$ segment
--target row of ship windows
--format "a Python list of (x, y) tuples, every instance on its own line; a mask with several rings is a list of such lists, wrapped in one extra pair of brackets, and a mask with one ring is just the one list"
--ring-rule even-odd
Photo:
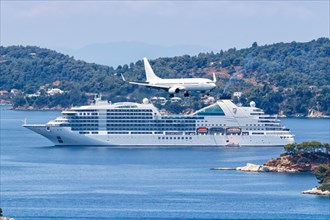
[[(107, 134), (129, 134), (129, 132), (128, 131), (124, 132), (126, 131), (110, 131), (112, 132), (107, 132)], [(167, 132), (164, 134), (168, 135), (183, 135), (183, 132)], [(152, 132), (131, 132), (131, 134), (152, 134)], [(165, 133), (163, 132), (154, 132), (154, 134), (163, 134)], [(186, 132), (187, 135), (191, 135), (189, 134)], [(188, 132), (191, 133), (193, 132)]]
[[(107, 119), (153, 119), (152, 115), (149, 114), (149, 116), (134, 115), (126, 116), (123, 115), (119, 116), (112, 116), (107, 115)], [(86, 116), (88, 117), (82, 116), (73, 116), (71, 117), (66, 117), (69, 119), (99, 119), (99, 117), (93, 116)]]
[(278, 124), (246, 124), (246, 126), (252, 126), (250, 127), (255, 126), (278, 126)]
[(187, 139), (191, 140), (193, 138), (191, 137), (158, 137), (159, 140), (166, 140), (164, 139), (169, 140), (173, 140), (171, 139), (176, 140), (181, 140), (179, 139), (184, 140), (189, 140)]
[(98, 120), (71, 120), (68, 122), (72, 123), (76, 123), (74, 122), (80, 123), (93, 122), (99, 123), (98, 122), (100, 121)]
[(79, 132), (79, 134), (91, 134), (89, 133), (94, 134), (98, 134), (98, 132)]
[(162, 116), (163, 119), (181, 119), (179, 120), (184, 119), (191, 119), (195, 120), (204, 119), (204, 117), (189, 116)]
[[(184, 131), (193, 131), (196, 129), (194, 128), (155, 128), (157, 127), (153, 128), (138, 128), (126, 127), (128, 128), (122, 127), (118, 127), (120, 128), (107, 128), (107, 130), (124, 130), (128, 131), (133, 130), (140, 130), (157, 131), (169, 131), (173, 130)], [(87, 128), (86, 130), (88, 130)]]
[[(138, 119), (147, 118), (145, 117), (141, 117), (143, 118), (138, 117), (134, 117), (128, 118), (130, 117), (124, 117), (124, 119), (135, 119), (133, 120), (115, 120), (123, 117), (116, 117), (112, 120), (107, 120), (107, 122), (116, 122), (120, 123), (127, 122), (132, 122), (151, 123), (165, 123), (163, 122), (170, 123), (193, 123), (196, 121), (192, 120), (135, 120)], [(70, 122), (97, 122), (100, 120), (81, 120), (84, 119), (96, 119), (99, 117), (72, 117), (68, 119), (71, 119)], [(269, 126), (269, 127), (273, 126), (275, 127), (279, 125), (277, 124), (246, 124), (246, 126)], [(226, 126), (226, 124), (198, 124), (198, 126)], [(152, 117), (148, 117), (148, 119), (152, 119)], [(73, 119), (80, 119), (78, 120), (71, 120)]]
[[(127, 131), (110, 131), (112, 132), (107, 132), (107, 134), (129, 134), (129, 132)], [(78, 133), (83, 134), (97, 134), (100, 132), (94, 131), (91, 132), (87, 131), (81, 131)], [(166, 132), (166, 135), (183, 135), (183, 132)], [(131, 134), (153, 134), (153, 132), (143, 131), (145, 132), (131, 132)], [(174, 141), (176, 139), (191, 139), (191, 137), (173, 137)], [(251, 135), (264, 135), (264, 132), (252, 132)], [(158, 139), (172, 139), (172, 137), (158, 137)], [(242, 132), (242, 135), (249, 135), (249, 133), (247, 132)], [(154, 134), (165, 134), (162, 132), (154, 132)], [(288, 138), (290, 137), (285, 136), (281, 136), (282, 139)], [(224, 135), (223, 133), (222, 135)], [(238, 133), (237, 135), (239, 135)]]
[[(158, 140), (192, 140), (192, 137), (158, 137)], [(131, 132), (131, 134), (152, 134), (152, 132)], [(130, 134), (127, 132), (108, 132), (108, 134)], [(98, 134), (98, 132), (79, 132), (79, 134)]]
[(83, 116), (84, 117), (77, 116), (74, 116), (70, 117), (65, 117), (68, 119), (98, 119), (98, 117), (92, 116), (85, 117)]
[(129, 116), (131, 117), (126, 116), (122, 117), (121, 116), (117, 116), (109, 117), (108, 115), (107, 119), (153, 119), (153, 117), (149, 116), (140, 117), (134, 116)]
[[(153, 124), (147, 123), (134, 123), (126, 124), (120, 123), (116, 124), (112, 123), (113, 124), (108, 124), (106, 125), (111, 127), (122, 126), (130, 126), (134, 127), (134, 126), (153, 127), (165, 127), (163, 126), (171, 127), (169, 126), (178, 127), (194, 127), (197, 125), (192, 123), (182, 124), (167, 124), (151, 123)], [(99, 124), (94, 122), (99, 122), (97, 121), (81, 121), (84, 123), (78, 122), (80, 123), (75, 123), (72, 121), (71, 123), (61, 124), (59, 125), (61, 126), (70, 127), (70, 126), (74, 127), (81, 126), (79, 127), (86, 126), (99, 126)], [(93, 122), (95, 123), (92, 123)]]
[(108, 109), (107, 112), (152, 112), (152, 109)]
[[(163, 122), (170, 123), (196, 123), (196, 121), (194, 120), (136, 120), (139, 118), (135, 117), (130, 118), (132, 119), (126, 118), (127, 120), (108, 119), (107, 118), (107, 122), (116, 122), (118, 123), (127, 122), (134, 123), (132, 122), (149, 123), (165, 123)], [(99, 117), (70, 117), (72, 118), (68, 118), (70, 122), (95, 122), (102, 121), (102, 119), (99, 119), (97, 118)], [(212, 124), (212, 126), (222, 126), (222, 124)], [(99, 120), (91, 120), (93, 119), (98, 119)], [(224, 126), (226, 126), (225, 123)], [(87, 119), (89, 120), (86, 120)], [(206, 124), (205, 125), (206, 127)]]
[(70, 127), (97, 127), (100, 125), (98, 124), (65, 124), (65, 126)]
[(184, 125), (180, 124), (107, 124), (107, 127), (195, 127), (195, 124), (182, 124)]
[(84, 116), (88, 116), (92, 115), (93, 116), (98, 115), (98, 113), (93, 113), (85, 112), (87, 113), (83, 112), (85, 113), (79, 113), (76, 115)]
[(71, 128), (72, 131), (76, 131), (83, 130), (81, 131), (88, 130), (100, 130), (97, 128)]
[(108, 113), (105, 115), (124, 115), (122, 116), (129, 115), (152, 115), (152, 113), (145, 113), (141, 112), (143, 113)]
[(194, 123), (195, 125), (195, 120), (180, 120), (182, 121), (178, 120), (107, 120), (107, 122), (120, 123), (127, 122), (132, 123), (136, 122), (135, 123), (139, 122), (137, 123)]
[(250, 113), (250, 115), (266, 115), (263, 113)]
[[(194, 124), (106, 124), (107, 127), (151, 127), (149, 128), (158, 127), (173, 127), (175, 128), (180, 127), (184, 128), (191, 127), (195, 128), (197, 126)], [(60, 124), (60, 126), (64, 127), (92, 127), (99, 126), (99, 124), (91, 124), (93, 123), (84, 124), (78, 123), (80, 124)]]
[[(130, 125), (120, 124), (113, 124), (111, 125), (107, 125), (107, 129), (110, 130), (194, 130), (196, 126), (192, 125), (185, 125), (187, 126), (178, 125), (162, 124), (154, 125), (134, 124), (136, 125), (128, 124)], [(98, 130), (99, 125), (97, 124), (61, 124), (61, 126), (73, 127), (71, 129), (89, 130), (89, 129)], [(247, 128), (246, 130), (254, 131), (259, 130), (282, 130), (282, 128)]]
[(199, 124), (196, 126), (226, 126), (226, 124)]
[[(196, 129), (194, 128), (133, 128), (129, 127), (125, 128), (126, 127), (122, 127), (120, 128), (108, 128), (105, 130), (116, 131), (130, 131), (135, 130), (140, 131), (138, 130), (145, 131), (174, 131), (172, 130), (181, 131), (193, 131)], [(74, 131), (77, 130), (99, 130), (98, 128), (94, 127), (73, 127), (70, 129)]]

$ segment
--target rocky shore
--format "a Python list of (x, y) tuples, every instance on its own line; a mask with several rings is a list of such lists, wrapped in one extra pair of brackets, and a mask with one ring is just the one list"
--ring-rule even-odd
[(303, 194), (308, 194), (319, 195), (330, 196), (330, 191), (326, 190), (328, 191), (323, 191), (316, 188), (318, 187), (316, 187), (310, 190), (303, 191)]
[(247, 163), (246, 166), (241, 167), (237, 167), (236, 170), (240, 171), (251, 172), (274, 172), (276, 171), (272, 171), (267, 167), (262, 165), (258, 165), (250, 163)]
[[(330, 155), (326, 153), (320, 152), (308, 153), (301, 152), (294, 154), (282, 154), (280, 157), (271, 159), (262, 165), (253, 164), (248, 162), (245, 166), (234, 168), (214, 168), (211, 170), (235, 170), (247, 172), (276, 172), (280, 173), (287, 172), (285, 173), (308, 172), (313, 172), (317, 171), (318, 167), (330, 164)], [(319, 195), (330, 196), (330, 191), (328, 190), (323, 191), (317, 187), (303, 192), (305, 194), (310, 194)]]
[(266, 162), (263, 166), (268, 167), (271, 172), (315, 172), (317, 168), (320, 164), (330, 164), (330, 159), (329, 154), (322, 153), (318, 152), (320, 153), (301, 153), (293, 155), (282, 155), (278, 158), (274, 158)]
[(249, 163), (245, 166), (241, 167), (237, 167), (236, 170), (251, 172), (315, 172), (317, 168), (320, 164), (330, 164), (330, 155), (323, 153), (312, 153), (314, 154), (306, 153), (301, 153), (294, 155), (286, 154), (282, 155), (278, 158), (274, 158), (268, 161), (262, 165), (257, 165)]

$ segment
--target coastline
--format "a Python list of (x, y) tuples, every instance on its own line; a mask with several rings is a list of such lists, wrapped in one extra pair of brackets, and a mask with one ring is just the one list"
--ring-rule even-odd
[[(21, 111), (57, 111), (61, 111), (68, 110), (71, 108), (66, 108), (57, 106), (55, 107), (51, 107), (35, 108), (31, 106), (25, 107), (20, 106), (15, 108), (10, 104), (6, 105), (2, 105), (5, 106), (10, 106), (12, 107), (8, 110)], [(287, 118), (304, 119), (326, 119), (330, 118), (330, 115), (314, 116), (297, 116), (291, 115), (293, 116), (282, 116), (278, 115), (278, 118)]]
[[(264, 172), (283, 173), (290, 173), (309, 172), (313, 172), (311, 171), (300, 171), (296, 169), (288, 169), (275, 167), (271, 167), (267, 166), (254, 164), (250, 163), (247, 163), (246, 166), (239, 167), (235, 168), (226, 168), (228, 167), (220, 168), (211, 168), (211, 170), (219, 170), (226, 171), (233, 170), (247, 172)], [(319, 190), (318, 187), (311, 188), (313, 189), (303, 191), (302, 194), (314, 195), (325, 196), (330, 196), (330, 191), (326, 190), (326, 191)]]
[(316, 187), (314, 188), (313, 188), (309, 190), (304, 191), (301, 193), (306, 194), (317, 195), (326, 196), (330, 196), (330, 191), (326, 190), (328, 191), (324, 191), (317, 189), (317, 187)]
[(11, 108), (8, 110), (21, 111), (60, 111), (69, 110), (70, 108), (55, 107), (49, 108), (48, 107), (42, 108), (23, 108), (17, 107), (19, 108)]
[(233, 170), (247, 172), (262, 172), (285, 173), (294, 173), (309, 172), (313, 173), (318, 180), (321, 185), (309, 190), (303, 191), (302, 194), (309, 194), (326, 196), (330, 196), (329, 184), (330, 160), (329, 144), (327, 143), (322, 144), (322, 143), (315, 141), (309, 142), (303, 142), (300, 144), (289, 144), (284, 147), (287, 153), (281, 155), (277, 158), (273, 158), (269, 160), (262, 165), (248, 163), (244, 166), (233, 168), (226, 168), (228, 167), (220, 168), (213, 168), (210, 170)]

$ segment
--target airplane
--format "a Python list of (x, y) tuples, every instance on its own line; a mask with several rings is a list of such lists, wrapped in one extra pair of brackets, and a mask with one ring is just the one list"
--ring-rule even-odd
[[(137, 82), (128, 82), (131, 84), (139, 85), (159, 89), (163, 89), (167, 91), (170, 95), (170, 97), (174, 97), (174, 94), (181, 92), (179, 91), (184, 91), (184, 97), (189, 97), (189, 91), (193, 91), (208, 92), (216, 87), (216, 78), (213, 72), (213, 80), (202, 78), (183, 78), (167, 79), (163, 79), (156, 76), (147, 59), (148, 58), (143, 58), (145, 71), (146, 75), (146, 79), (147, 79), (145, 83)], [(127, 82), (123, 75), (121, 74), (123, 81)]]

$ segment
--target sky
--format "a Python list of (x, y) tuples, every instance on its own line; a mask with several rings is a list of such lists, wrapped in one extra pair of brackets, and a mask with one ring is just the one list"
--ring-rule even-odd
[(214, 51), (230, 49), (234, 47), (238, 49), (250, 47), (254, 41), (261, 45), (283, 42), (305, 42), (322, 37), (329, 37), (329, 1), (194, 1), (58, 1), (25, 1), (1, 0), (1, 34), (0, 42), (2, 46), (17, 45), (31, 45), (55, 49), (59, 48), (72, 49), (77, 49), (96, 44), (103, 44), (121, 42), (139, 42), (166, 47), (182, 45), (186, 45), (209, 49)]

